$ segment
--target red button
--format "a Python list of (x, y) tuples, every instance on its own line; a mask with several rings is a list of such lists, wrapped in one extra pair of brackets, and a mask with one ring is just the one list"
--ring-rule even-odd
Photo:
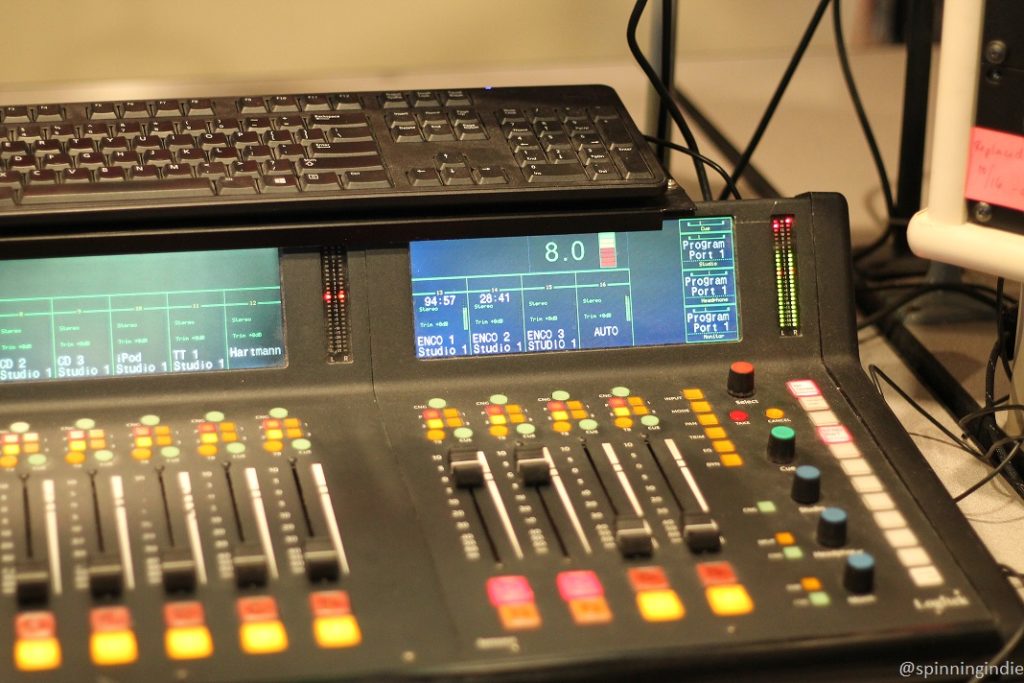
[(263, 420), (263, 429), (279, 429), (281, 426), (280, 420), (276, 419), (268, 418)]
[(561, 411), (566, 410), (566, 406), (564, 402), (560, 401), (550, 401), (547, 406), (550, 411)]
[(737, 361), (731, 364), (731, 370), (738, 374), (749, 374), (754, 372), (754, 367), (751, 363), (744, 361)]
[(134, 436), (147, 436), (151, 434), (150, 428), (146, 426), (135, 426), (132, 431)]
[(627, 405), (626, 399), (622, 397), (613, 397), (609, 399), (608, 404), (611, 407), (622, 407)]
[(491, 404), (486, 406), (485, 410), (488, 415), (498, 415), (502, 414), (504, 410), (502, 406), (496, 405)]
[(566, 571), (559, 573), (556, 581), (561, 598), (568, 602), (573, 600), (603, 596), (604, 592), (600, 581), (594, 571), (586, 570)]
[(278, 619), (278, 612), (276, 601), (271, 596), (257, 596), (251, 597), (239, 598), (237, 602), (237, 611), (239, 618), (242, 622), (252, 622), (274, 620)]
[(534, 594), (525, 576), (513, 575), (509, 576), (492, 577), (487, 582), (487, 591), (490, 602), (496, 607), (502, 605), (530, 602), (534, 602)]
[(34, 611), (20, 614), (16, 617), (15, 624), (16, 639), (33, 639), (54, 638), (56, 634), (55, 616), (50, 612), (42, 611)]
[(743, 422), (749, 420), (749, 414), (742, 410), (736, 410), (729, 411), (729, 417), (732, 421), (737, 422)]
[(704, 586), (736, 583), (737, 579), (734, 571), (730, 563), (726, 562), (711, 562), (707, 563), (702, 563), (697, 565), (697, 573)]
[(205, 433), (216, 432), (216, 424), (208, 422), (205, 422), (200, 424), (198, 428), (199, 432)]
[(440, 411), (436, 409), (425, 409), (422, 414), (424, 419), (436, 419), (441, 417)]
[(93, 632), (106, 632), (130, 630), (132, 625), (130, 613), (126, 607), (120, 606), (113, 606), (92, 609), (90, 616), (90, 622)]
[(310, 594), (310, 604), (313, 617), (343, 616), (351, 613), (350, 601), (347, 592), (343, 591), (323, 591)]
[(184, 601), (164, 604), (164, 615), (165, 623), (168, 628), (190, 627), (201, 626), (205, 624), (205, 617), (203, 605), (197, 601)]
[(653, 566), (649, 567), (632, 568), (628, 570), (628, 576), (634, 591), (660, 590), (669, 588), (669, 583), (664, 571), (661, 567)]

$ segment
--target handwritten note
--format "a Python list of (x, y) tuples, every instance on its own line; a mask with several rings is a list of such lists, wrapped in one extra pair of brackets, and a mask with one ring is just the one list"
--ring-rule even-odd
[(965, 193), (966, 198), (1024, 211), (1024, 136), (1007, 133), (979, 127), (973, 127)]

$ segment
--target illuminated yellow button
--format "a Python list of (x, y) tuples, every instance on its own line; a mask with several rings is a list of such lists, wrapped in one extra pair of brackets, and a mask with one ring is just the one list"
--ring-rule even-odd
[(131, 454), (134, 459), (142, 461), (150, 459), (152, 455), (152, 450), (148, 448), (134, 448), (131, 452)]
[(430, 429), (441, 429), (444, 427), (444, 423), (442, 419), (438, 418), (432, 418), (427, 420), (427, 427)]
[(512, 424), (520, 424), (526, 422), (526, 415), (519, 413), (517, 414), (510, 414), (509, 419)]
[(585, 625), (606, 624), (611, 622), (612, 616), (606, 600), (602, 595), (594, 597), (570, 600), (569, 605), (570, 612), (575, 623), (579, 625)]
[(706, 413), (697, 415), (698, 423), (703, 426), (714, 426), (719, 424), (718, 416), (713, 413)]
[(283, 431), (280, 429), (267, 429), (266, 432), (266, 439), (271, 440), (279, 440), (283, 439), (284, 435)]
[(81, 464), (85, 462), (86, 458), (85, 454), (81, 452), (68, 452), (65, 457), (66, 462), (70, 464), (75, 465)]
[(135, 439), (135, 445), (140, 448), (149, 448), (153, 446), (153, 439), (148, 436), (140, 436)]
[(498, 414), (490, 416), (490, 420), (491, 424), (496, 425), (502, 425), (507, 424), (507, 418), (503, 415)]
[(778, 544), (783, 546), (792, 545), (795, 543), (795, 539), (792, 533), (788, 532), (779, 532), (775, 534), (775, 539)]
[(711, 412), (711, 407), (709, 403), (705, 401), (692, 401), (691, 404), (691, 409), (696, 413), (704, 413)]
[(552, 424), (553, 429), (557, 432), (564, 433), (571, 431), (572, 426), (570, 422), (566, 421), (557, 421)]
[(743, 461), (741, 456), (735, 453), (725, 453), (720, 456), (720, 461), (723, 467), (738, 467), (743, 465)]
[(269, 620), (243, 623), (240, 628), (240, 644), (243, 651), (248, 654), (269, 654), (281, 652), (287, 649), (288, 645), (287, 634), (282, 622), (278, 620)]
[(172, 437), (168, 435), (161, 435), (157, 437), (156, 442), (157, 445), (163, 447), (172, 445), (173, 441)]
[(498, 606), (499, 619), (506, 630), (520, 630), (535, 629), (541, 627), (541, 617), (534, 602), (525, 603), (505, 604)]
[(458, 416), (446, 419), (447, 426), (452, 428), (464, 426), (464, 422), (462, 418)]
[(613, 408), (613, 414), (618, 417), (629, 416), (631, 413), (628, 407), (622, 406)]
[(198, 451), (199, 455), (206, 457), (212, 457), (217, 455), (218, 449), (215, 444), (203, 444), (198, 447)]
[(90, 654), (95, 665), (102, 666), (109, 666), (129, 664), (135, 662), (138, 657), (138, 647), (134, 632), (129, 630), (113, 631), (92, 633), (90, 641)]
[(220, 422), (220, 428), (222, 432), (236, 432), (236, 424), (233, 422)]
[(215, 444), (220, 440), (217, 434), (212, 432), (208, 432), (200, 434), (200, 443), (205, 444)]
[(771, 419), (782, 419), (785, 415), (784, 411), (778, 408), (768, 408), (765, 412), (766, 418)]
[(286, 430), (286, 437), (289, 439), (296, 439), (301, 438), (305, 435), (302, 430), (298, 428), (290, 428)]
[(822, 586), (820, 580), (815, 577), (805, 577), (801, 579), (801, 587), (808, 592), (813, 592), (821, 590)]
[(284, 424), (285, 428), (290, 429), (297, 428), (301, 428), (301, 421), (297, 418), (292, 417), (285, 419)]
[(444, 417), (449, 418), (454, 417), (458, 417), (459, 413), (458, 409), (449, 407), (444, 409), (443, 412)]
[(27, 454), (34, 454), (40, 452), (40, 444), (37, 442), (33, 442), (31, 443), (26, 443), (24, 446), (24, 452)]
[(644, 405), (634, 407), (633, 412), (636, 415), (646, 415), (650, 412), (648, 407)]
[(712, 442), (712, 446), (717, 453), (721, 453), (734, 452), (736, 449), (732, 441), (727, 439), (725, 440), (717, 440)]
[(284, 449), (284, 445), (282, 441), (276, 440), (270, 440), (264, 442), (263, 447), (265, 451), (270, 452), (280, 452)]
[(209, 629), (205, 626), (191, 626), (189, 627), (176, 627), (168, 629), (165, 634), (165, 648), (168, 658), (176, 660), (190, 660), (206, 658), (213, 654), (213, 644)]
[(237, 434), (233, 431), (226, 431), (221, 434), (221, 440), (225, 442), (229, 443), (237, 441)]
[(743, 586), (738, 584), (721, 585), (711, 586), (706, 589), (706, 597), (713, 613), (719, 616), (733, 616), (747, 614), (753, 611), (754, 607), (753, 601)]
[(614, 422), (615, 426), (616, 426), (622, 429), (628, 429), (633, 426), (633, 422), (632, 418), (628, 417), (617, 417)]
[(509, 415), (513, 415), (522, 413), (522, 409), (520, 405), (516, 404), (509, 404), (506, 409)]
[(577, 400), (572, 400), (567, 403), (567, 407), (571, 410), (580, 410), (584, 408), (582, 402)]
[(13, 455), (4, 455), (0, 457), (0, 467), (8, 469), (16, 467), (18, 463), (18, 458)]
[(558, 410), (556, 411), (552, 411), (552, 419), (559, 421), (564, 421), (569, 419), (569, 415), (568, 411), (562, 410)]
[(503, 425), (494, 425), (489, 428), (489, 433), (493, 436), (498, 437), (502, 437), (507, 436), (509, 430), (507, 426)]
[(342, 648), (355, 646), (361, 643), (361, 632), (354, 615), (347, 615), (318, 617), (314, 619), (313, 629), (316, 641), (320, 648)]
[(2, 451), (3, 456), (17, 456), (20, 452), (20, 446), (17, 444), (8, 444), (3, 446)]
[(669, 589), (642, 591), (636, 594), (636, 600), (641, 615), (647, 622), (662, 622), (680, 620), (686, 614), (683, 605), (675, 591)]
[(55, 638), (20, 639), (15, 642), (14, 653), (14, 660), (16, 668), (22, 671), (40, 671), (58, 668), (61, 664), (62, 656), (59, 641)]
[(589, 413), (585, 410), (581, 409), (574, 409), (570, 412), (573, 419), (584, 419), (589, 417)]
[(85, 440), (73, 440), (69, 442), (68, 449), (72, 451), (79, 451), (77, 452), (85, 451), (87, 447)]
[(442, 441), (445, 437), (445, 433), (443, 429), (432, 429), (427, 431), (426, 436), (427, 439), (433, 441)]
[(710, 427), (705, 430), (706, 435), (710, 439), (723, 439), (727, 437), (726, 433), (724, 429), (720, 427)]
[(105, 438), (104, 430), (100, 429), (91, 429), (88, 433), (89, 438)]
[(170, 427), (167, 425), (160, 425), (155, 428), (155, 433), (159, 436), (163, 436), (170, 435)]
[(629, 405), (634, 406), (639, 406), (644, 405), (644, 401), (642, 397), (638, 396), (631, 396), (627, 398)]
[(106, 449), (106, 443), (105, 439), (91, 439), (89, 442), (89, 448), (95, 450)]
[(698, 401), (704, 399), (704, 394), (702, 390), (698, 388), (687, 388), (683, 390), (683, 396), (686, 400), (693, 401)]

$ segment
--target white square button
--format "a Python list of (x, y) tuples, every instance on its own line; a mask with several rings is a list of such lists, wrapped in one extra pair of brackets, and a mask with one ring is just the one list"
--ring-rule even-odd
[(944, 580), (940, 572), (933, 566), (923, 566), (921, 567), (914, 567), (909, 570), (910, 575), (916, 586), (921, 587), (930, 587), (942, 585)]
[(855, 458), (853, 459), (846, 459), (841, 461), (841, 465), (847, 476), (854, 476), (869, 475), (873, 473), (872, 469), (865, 458)]
[(809, 397), (802, 397), (798, 399), (801, 406), (806, 412), (828, 410), (829, 406), (826, 400), (821, 396), (811, 396)]
[(820, 439), (825, 443), (830, 445), (840, 443), (852, 442), (852, 437), (846, 427), (841, 425), (828, 426), (818, 427), (817, 431)]
[(878, 511), (894, 509), (895, 505), (889, 494), (883, 492), (875, 493), (863, 494), (862, 499), (868, 509), (874, 512)]
[(874, 518), (879, 527), (884, 530), (902, 528), (907, 526), (906, 521), (901, 512), (897, 510), (888, 510), (874, 513)]
[(846, 443), (834, 444), (829, 446), (830, 451), (837, 459), (856, 458), (860, 457), (861, 453), (856, 445), (851, 442)]
[(902, 564), (908, 568), (928, 565), (932, 565), (930, 557), (926, 551), (918, 546), (917, 547), (901, 548), (896, 552)]
[(913, 546), (917, 546), (919, 542), (915, 534), (908, 528), (890, 530), (885, 532), (885, 536), (890, 545), (896, 548), (908, 548)]
[[(851, 482), (857, 492), (862, 494), (867, 493), (875, 493), (885, 490), (879, 479), (873, 475), (867, 476), (856, 476), (852, 477)], [(854, 462), (852, 461), (844, 461), (847, 462)]]
[(818, 411), (807, 413), (812, 423), (816, 426), (827, 426), (839, 424), (839, 421), (834, 412), (827, 410), (822, 411)]
[(812, 380), (804, 379), (806, 380), (793, 380), (786, 383), (787, 388), (793, 396), (798, 398), (802, 397), (819, 396), (821, 393), (816, 383)]

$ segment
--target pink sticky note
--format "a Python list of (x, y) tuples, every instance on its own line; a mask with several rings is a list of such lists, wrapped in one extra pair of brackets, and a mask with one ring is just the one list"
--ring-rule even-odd
[(1007, 133), (979, 127), (973, 127), (965, 193), (966, 198), (989, 203), (1018, 210), (1024, 210), (1024, 136)]

